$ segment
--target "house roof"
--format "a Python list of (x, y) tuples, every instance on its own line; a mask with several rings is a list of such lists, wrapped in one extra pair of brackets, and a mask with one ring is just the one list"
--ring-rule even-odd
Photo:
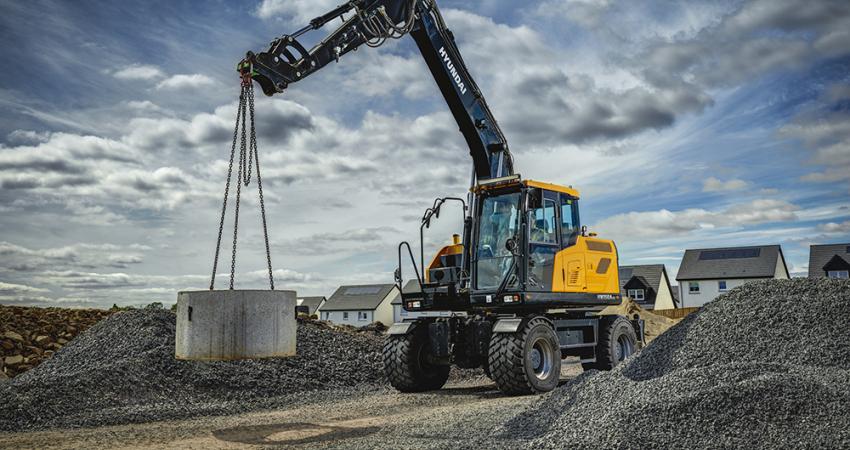
[(653, 291), (659, 290), (649, 282), (643, 276), (633, 275), (631, 279), (622, 287), (625, 288), (628, 286), (641, 286)]
[(655, 264), (651, 265), (619, 266), (619, 283), (621, 291), (624, 287), (632, 278), (636, 277), (646, 285), (657, 292), (660, 290), (660, 286), (665, 268), (663, 264)]
[[(403, 292), (405, 293), (420, 292), (420, 287), (418, 281), (415, 279), (411, 279), (406, 282), (403, 287)], [(402, 301), (401, 296), (396, 296), (392, 302), (392, 304), (396, 305), (400, 305)]]
[(823, 277), (826, 275), (824, 268), (836, 255), (850, 265), (850, 243), (843, 244), (815, 245), (810, 246), (809, 271), (808, 275), (810, 278)]
[(780, 258), (787, 275), (787, 269), (780, 245), (764, 245), (766, 246), (734, 247), (703, 249), (686, 249), (675, 280), (729, 279), (742, 278), (773, 278), (776, 270), (777, 259)]
[(372, 284), (370, 285), (348, 285), (340, 286), (336, 291), (326, 302), (321, 311), (340, 311), (363, 310), (375, 310), (389, 293), (395, 288), (395, 284)]
[(308, 306), (310, 314), (313, 314), (322, 303), (327, 298), (323, 296), (312, 296), (310, 297), (303, 297), (298, 299), (302, 301), (300, 306)]

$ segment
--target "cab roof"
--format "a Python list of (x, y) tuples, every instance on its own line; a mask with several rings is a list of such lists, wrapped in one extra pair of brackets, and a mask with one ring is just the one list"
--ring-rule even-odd
[(473, 188), (473, 192), (485, 191), (515, 185), (522, 185), (526, 187), (532, 187), (566, 194), (576, 198), (580, 197), (579, 191), (569, 186), (565, 186), (549, 183), (532, 180), (522, 180), (518, 174), (513, 176), (499, 178), (484, 181)]

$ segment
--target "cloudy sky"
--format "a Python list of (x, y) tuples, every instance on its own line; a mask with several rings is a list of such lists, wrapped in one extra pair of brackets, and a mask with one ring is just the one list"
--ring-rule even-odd
[[(674, 275), (684, 248), (781, 243), (792, 272), (805, 272), (810, 243), (850, 242), (850, 3), (845, 0), (666, 1), (548, 0), (533, 2), (502, 0), (441, 0), (443, 13), (471, 70), (506, 133), (522, 176), (576, 186), (582, 193), (582, 221), (603, 236), (617, 239), (622, 264), (664, 263)], [(0, 1), (0, 56), (6, 62), (0, 85), (0, 303), (81, 306), (127, 305), (176, 300), (176, 291), (208, 285), (239, 85), (233, 67), (247, 49), (262, 50), (273, 37), (297, 29), (342, 0), (184, 1), (102, 2), (82, 1)], [(410, 38), (375, 49), (363, 48), (272, 99), (257, 97), (258, 132), (277, 286), (308, 295), (330, 295), (339, 284), (391, 282), (397, 241), (417, 239), (420, 214), (437, 195), (462, 195), (467, 187), (471, 164), (462, 139)], [(255, 189), (250, 187), (242, 213), (237, 287), (263, 287), (264, 263)], [(429, 248), (446, 241), (460, 222), (460, 211), (447, 209), (429, 235)], [(229, 258), (223, 258), (219, 287), (225, 287)]]

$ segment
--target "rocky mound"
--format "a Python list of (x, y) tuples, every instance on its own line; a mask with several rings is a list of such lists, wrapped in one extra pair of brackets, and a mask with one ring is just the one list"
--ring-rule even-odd
[(372, 333), (354, 333), (338, 330), (320, 322), (299, 322), (297, 333), (297, 356), (291, 358), (218, 362), (179, 361), (174, 359), (175, 315), (170, 311), (147, 309), (116, 313), (79, 336), (39, 367), (0, 385), (0, 431), (61, 426), (90, 426), (165, 419), (197, 415), (230, 413), (271, 406), (282, 399), (303, 396), (318, 389), (353, 388), (384, 383), (381, 361), (382, 338)]
[(850, 448), (850, 352), (846, 343), (850, 332), (850, 281), (797, 279), (751, 283), (735, 289), (691, 315), (652, 342), (648, 347), (609, 373), (590, 371), (546, 396), (506, 424), (504, 434), (532, 439), (531, 446), (545, 448), (789, 448)]
[(108, 310), (21, 307), (0, 305), (0, 378), (12, 377), (31, 369), (50, 357), (76, 336), (110, 314)]

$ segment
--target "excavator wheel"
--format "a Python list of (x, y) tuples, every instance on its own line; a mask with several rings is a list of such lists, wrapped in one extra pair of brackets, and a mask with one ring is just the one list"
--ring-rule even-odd
[(428, 330), (426, 324), (414, 324), (411, 331), (404, 335), (388, 335), (383, 348), (383, 362), (385, 374), (392, 386), (402, 393), (421, 392), (440, 389), (447, 381), (451, 366), (434, 363), (430, 355), (430, 345), (428, 337)]
[(601, 370), (610, 370), (639, 349), (639, 342), (633, 326), (627, 318), (620, 316), (604, 316), (600, 321), (599, 338), (596, 347), (596, 363), (583, 363), (582, 367), (586, 370), (594, 369)]
[(561, 365), (561, 352), (558, 339), (551, 324), (548, 320), (539, 317), (530, 320), (521, 329), (514, 333), (494, 333), (490, 342), (488, 364), (491, 377), (502, 392), (509, 395), (520, 395), (547, 392), (555, 388), (559, 381)]

